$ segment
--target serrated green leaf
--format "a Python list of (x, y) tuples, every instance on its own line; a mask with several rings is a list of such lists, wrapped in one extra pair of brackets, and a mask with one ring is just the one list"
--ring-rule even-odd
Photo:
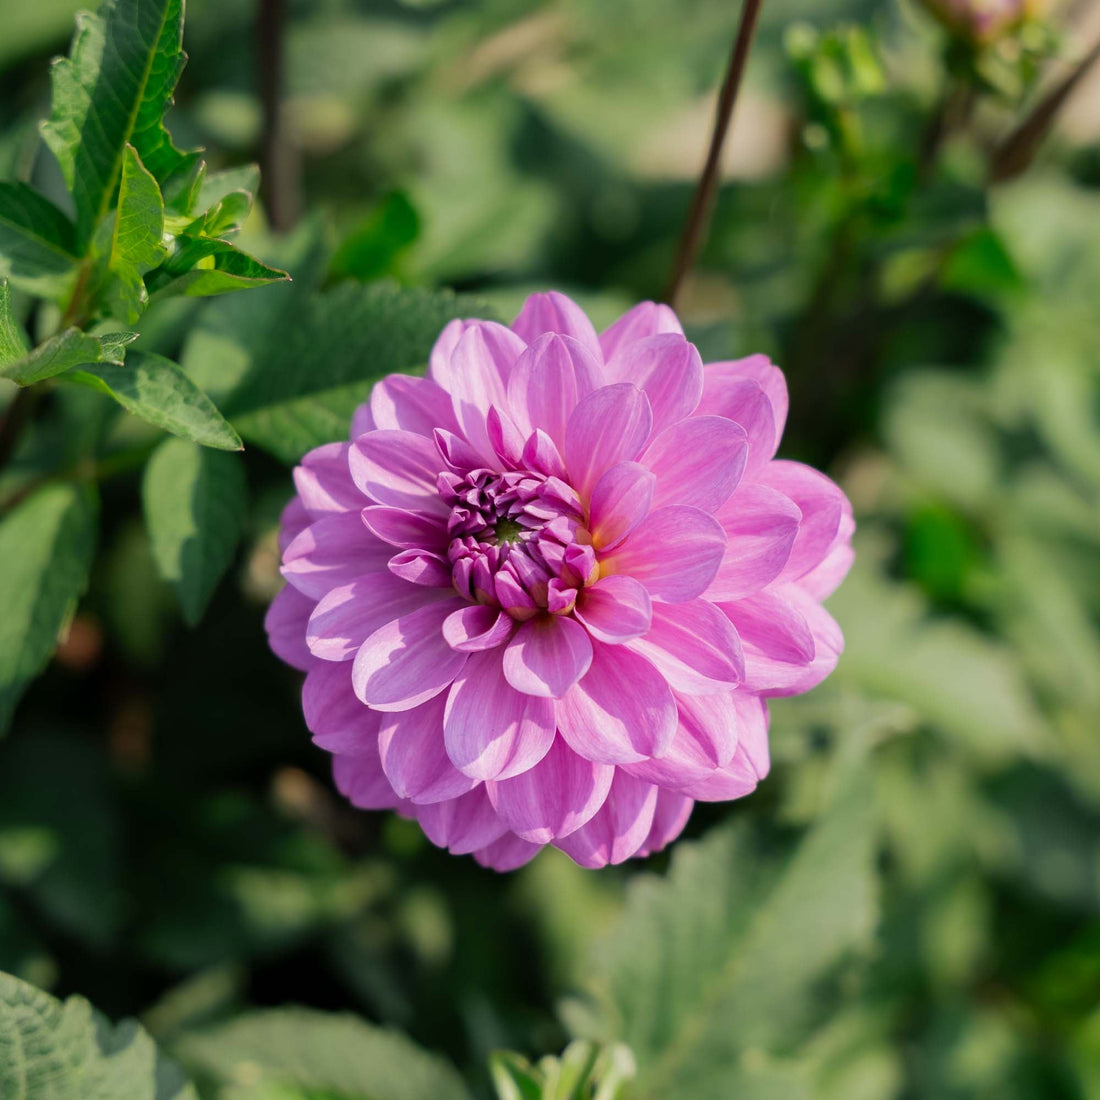
[(174, 1066), (159, 1055), (153, 1041), (135, 1021), (125, 1021), (114, 1027), (85, 1000), (74, 996), (63, 1002), (9, 975), (0, 973), (0, 1095), (6, 1100), (197, 1100), (196, 1095)]
[(0, 181), (0, 276), (7, 276), (18, 288), (48, 296), (54, 296), (62, 291), (74, 272), (78, 261), (75, 252), (75, 229), (67, 217), (45, 198), (23, 183)]
[(347, 282), (322, 295), (311, 297), (292, 313), (280, 307), (252, 339), (233, 346), (234, 333), (225, 334), (230, 343), (222, 354), (247, 359), (249, 366), (233, 365), (243, 380), (223, 407), (244, 436), (290, 464), (315, 445), (346, 437), (351, 414), (368, 397), (372, 382), (388, 373), (412, 370), (426, 363), (431, 348), (445, 324), (455, 317), (485, 316), (486, 310), (482, 302), (444, 292), (400, 288), (390, 283), (366, 287)]
[(252, 209), (253, 197), (250, 192), (239, 190), (228, 194), (208, 209), (206, 213), (189, 224), (184, 231), (184, 236), (193, 237), (221, 238), (238, 233)]
[(133, 147), (128, 145), (125, 151), (118, 203), (107, 265), (114, 281), (106, 297), (113, 310), (131, 323), (137, 320), (149, 299), (142, 277), (164, 258), (164, 210), (162, 197), (156, 181), (144, 166)]
[(160, 444), (145, 468), (142, 493), (145, 519), (159, 573), (176, 588), (186, 622), (193, 626), (199, 622), (219, 580), (230, 563), (240, 537), (247, 503), (245, 480), (240, 461), (236, 456), (210, 450), (184, 440), (172, 439)]
[(202, 237), (180, 236), (177, 240), (176, 250), (167, 262), (150, 275), (146, 282), (152, 296), (157, 300), (173, 296), (204, 297), (285, 281), (289, 278), (285, 271), (269, 267), (224, 241)]
[(64, 381), (88, 386), (111, 397), (131, 413), (171, 433), (207, 446), (225, 450), (243, 450), (240, 438), (206, 394), (172, 361), (158, 355), (134, 352), (128, 357), (125, 365), (107, 363), (90, 365), (84, 370), (70, 372), (64, 376)]
[(866, 942), (874, 926), (873, 871), (874, 832), (871, 794), (861, 772), (838, 795), (835, 803), (787, 861), (762, 860), (748, 828), (719, 828), (699, 844), (679, 846), (668, 878), (645, 877), (635, 882), (622, 923), (597, 957), (601, 974), (595, 986), (604, 1008), (606, 1033), (629, 1046), (638, 1061), (638, 1077), (630, 1096), (643, 1100), (676, 1096), (720, 1100), (739, 1093), (729, 1088), (747, 1050), (775, 1054), (817, 1016), (814, 987), (850, 950)]
[(97, 337), (89, 335), (76, 328), (70, 328), (47, 341), (16, 361), (0, 366), (0, 376), (25, 386), (69, 371), (75, 367), (93, 364), (122, 364), (125, 347), (136, 338), (137, 333), (116, 333)]
[(345, 1100), (468, 1100), (469, 1094), (455, 1069), (442, 1058), (423, 1050), (399, 1032), (374, 1027), (352, 1016), (330, 1014), (304, 1009), (293, 1008), (250, 1013), (226, 1025), (185, 1035), (175, 1047), (185, 1065), (209, 1075), (226, 1086), (238, 1080), (239, 1066), (248, 1063), (250, 1088), (234, 1096), (269, 1096), (274, 1085), (329, 1092)]
[(77, 216), (77, 246), (83, 250), (110, 208), (121, 176), (126, 146), (132, 144), (146, 169), (159, 181), (190, 170), (199, 156), (177, 151), (163, 125), (163, 117), (186, 59), (182, 49), (183, 0), (107, 0), (96, 14), (80, 13), (69, 59), (57, 59), (52, 70), (53, 98), (51, 115), (42, 128), (43, 136), (57, 159), (74, 200)]
[(0, 280), (0, 368), (20, 360), (26, 355), (28, 349), (22, 327), (14, 316), (10, 286), (7, 280)]
[(95, 545), (95, 504), (87, 490), (73, 485), (52, 485), (41, 489), (0, 520), (0, 658), (0, 733), (4, 730), (27, 683), (46, 666), (56, 647), (58, 634), (85, 587)]

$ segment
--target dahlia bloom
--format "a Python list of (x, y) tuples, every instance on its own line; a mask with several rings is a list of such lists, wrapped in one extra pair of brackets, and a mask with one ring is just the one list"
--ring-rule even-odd
[(351, 440), (310, 451), (294, 473), (297, 494), (281, 517), (282, 589), (266, 617), (270, 643), (279, 657), (304, 672), (303, 713), (316, 743), (333, 755), (336, 785), (356, 806), (414, 817), (432, 842), (499, 870), (512, 870), (552, 843), (586, 868), (656, 852), (682, 832), (695, 800), (728, 800), (750, 793), (769, 770), (766, 698), (805, 692), (831, 673), (843, 645), (840, 630), (819, 602), (838, 585), (851, 563), (851, 507), (834, 482), (802, 464), (774, 459), (788, 407), (783, 374), (763, 356), (704, 365), (669, 307), (643, 302), (598, 336), (582, 309), (561, 294), (532, 295), (512, 326), (474, 320), (447, 324), (431, 353), (427, 377), (392, 375), (378, 382), (352, 421)]

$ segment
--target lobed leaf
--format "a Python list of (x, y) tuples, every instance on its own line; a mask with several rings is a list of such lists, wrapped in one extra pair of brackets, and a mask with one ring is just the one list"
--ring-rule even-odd
[(109, 211), (121, 178), (127, 145), (132, 145), (147, 170), (159, 181), (187, 175), (197, 168), (198, 154), (177, 151), (162, 122), (186, 59), (182, 49), (183, 0), (107, 0), (96, 14), (80, 13), (70, 57), (56, 60), (52, 71), (53, 97), (51, 115), (42, 128), (43, 136), (58, 161), (76, 207), (76, 244), (82, 252)]
[(63, 381), (89, 386), (111, 397), (129, 412), (171, 433), (207, 446), (224, 450), (242, 450), (243, 446), (238, 435), (206, 394), (171, 360), (149, 353), (132, 353), (125, 364), (107, 363), (88, 365), (85, 369), (68, 373)]
[[(814, 988), (852, 949), (867, 942), (875, 922), (872, 800), (862, 771), (838, 794), (834, 805), (787, 860), (763, 859), (748, 827), (719, 828), (700, 843), (678, 847), (667, 879), (647, 875), (635, 883), (620, 927), (601, 953), (596, 987), (603, 1005), (603, 1031), (631, 1047), (639, 1066), (633, 1098), (691, 1096), (694, 1100), (769, 1093), (772, 1075), (744, 1072), (743, 1053), (751, 1051), (780, 1054), (819, 1013)], [(798, 1094), (785, 1069), (775, 1078)]]
[(77, 263), (74, 226), (58, 208), (26, 184), (0, 180), (0, 276), (8, 277), (18, 287), (27, 291), (52, 296), (59, 293), (74, 271)]
[(85, 587), (95, 546), (96, 506), (87, 490), (68, 483), (43, 487), (0, 520), (0, 660), (0, 733), (7, 727), (15, 707), (28, 682), (46, 666), (55, 649), (59, 633)]
[(310, 1090), (348, 1100), (468, 1100), (469, 1094), (456, 1070), (441, 1057), (423, 1050), (399, 1032), (374, 1027), (352, 1016), (329, 1014), (300, 1007), (254, 1012), (221, 1026), (185, 1035), (175, 1048), (185, 1065), (223, 1085), (246, 1084), (250, 1087), (232, 1093), (238, 1098), (280, 1095), (280, 1088)]
[(108, 268), (116, 280), (112, 295), (114, 308), (131, 324), (136, 321), (149, 300), (142, 277), (161, 262), (165, 251), (162, 240), (164, 232), (164, 207), (160, 190), (153, 175), (146, 169), (132, 146), (126, 146), (117, 209), (108, 258)]
[(161, 576), (175, 587), (186, 621), (192, 626), (199, 622), (216, 586), (231, 561), (242, 531), (242, 521), (247, 507), (245, 479), (240, 461), (234, 456), (205, 448), (179, 438), (162, 442), (145, 467), (142, 492), (144, 512), (155, 561)]
[(125, 347), (136, 338), (137, 333), (118, 333), (101, 336), (91, 336), (76, 328), (68, 328), (19, 359), (0, 366), (0, 376), (24, 386), (70, 371), (76, 367), (95, 364), (122, 365)]
[(63, 1002), (10, 975), (0, 973), (0, 1095), (6, 1100), (197, 1100), (196, 1095), (174, 1066), (160, 1058), (152, 1040), (134, 1020), (113, 1026), (84, 999), (74, 996)]

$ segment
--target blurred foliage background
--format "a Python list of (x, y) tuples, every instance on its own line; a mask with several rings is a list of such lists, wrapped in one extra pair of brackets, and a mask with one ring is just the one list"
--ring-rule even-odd
[[(278, 583), (275, 520), (290, 491), (286, 421), (253, 424), (240, 542), (199, 626), (187, 627), (141, 523), (140, 477), (124, 473), (101, 483), (101, 546), (89, 590), (46, 676), (30, 689), (0, 750), (0, 968), (61, 998), (80, 993), (111, 1019), (136, 1016), (209, 1097), (258, 1100), (400, 1100), (490, 1094), (489, 1052), (558, 1053), (573, 1036), (628, 1044), (638, 1072), (629, 1097), (919, 1100), (1100, 1098), (1100, 85), (1084, 81), (1027, 171), (990, 185), (989, 163), (999, 142), (1100, 33), (1100, 4), (1067, 4), (981, 48), (962, 45), (914, 3), (879, 0), (768, 0), (730, 144), (712, 232), (679, 309), (705, 360), (766, 352), (787, 370), (793, 411), (781, 454), (817, 463), (842, 481), (857, 510), (857, 565), (830, 605), (848, 640), (838, 672), (810, 697), (773, 706), (773, 776), (743, 803), (699, 807), (674, 853), (597, 874), (550, 850), (515, 875), (497, 876), (432, 848), (412, 824), (346, 807), (301, 722), (296, 678), (266, 650), (261, 616)], [(341, 289), (386, 278), (408, 287), (450, 285), (509, 317), (529, 289), (564, 288), (604, 324), (637, 299), (661, 295), (702, 155), (738, 5), (718, 0), (289, 0), (286, 14), (284, 143), (242, 239), (296, 281), (216, 302), (166, 301), (141, 318), (139, 348), (174, 356), (217, 400), (245, 365), (279, 351), (264, 334), (308, 328), (282, 355), (361, 361), (374, 347)], [(179, 145), (203, 145), (218, 168), (264, 159), (264, 73), (254, 0), (189, 0), (186, 68), (169, 121)], [(61, 194), (60, 174), (36, 138), (49, 104), (48, 57), (67, 48), (74, 0), (0, 0), (0, 173)], [(32, 464), (34, 447), (63, 447), (84, 407), (63, 406), (17, 458)], [(497, 1058), (501, 1096), (538, 1097), (535, 1070)], [(370, 1022), (399, 1030), (460, 1068), (455, 1072)]]

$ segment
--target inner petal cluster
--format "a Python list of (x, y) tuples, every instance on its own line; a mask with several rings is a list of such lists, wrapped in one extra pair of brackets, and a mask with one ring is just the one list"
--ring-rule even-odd
[(446, 471), (437, 478), (440, 496), (450, 510), (447, 520), (448, 554), (455, 591), (473, 602), (499, 607), (520, 622), (531, 618), (542, 609), (560, 615), (573, 609), (580, 588), (598, 578), (598, 564), (584, 520), (583, 506), (575, 490), (559, 478), (526, 471), (495, 472), (480, 468), (463, 475)]

